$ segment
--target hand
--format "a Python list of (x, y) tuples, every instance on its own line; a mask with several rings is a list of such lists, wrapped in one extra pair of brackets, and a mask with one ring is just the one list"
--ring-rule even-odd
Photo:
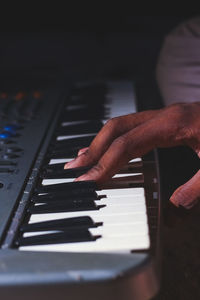
[[(154, 148), (159, 147), (169, 147), (181, 145), (186, 145), (190, 147), (200, 156), (200, 102), (190, 103), (191, 104), (182, 103), (174, 104), (163, 109), (146, 111), (110, 119), (94, 139), (89, 147), (80, 150), (77, 158), (65, 165), (65, 168), (71, 168), (92, 165), (94, 166), (85, 174), (76, 179), (76, 181), (89, 180), (94, 180), (101, 183), (109, 179), (123, 167), (127, 163), (133, 158), (140, 157), (144, 155)], [(178, 188), (173, 194), (170, 199), (173, 204), (177, 206), (181, 205), (186, 208), (191, 208), (200, 199), (200, 171), (198, 171), (188, 182)]]

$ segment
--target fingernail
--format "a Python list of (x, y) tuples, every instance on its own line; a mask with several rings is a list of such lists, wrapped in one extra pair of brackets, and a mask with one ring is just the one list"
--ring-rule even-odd
[(171, 196), (170, 201), (177, 207), (179, 207), (179, 204), (176, 198), (172, 197)]
[(83, 175), (75, 179), (75, 181), (85, 181), (90, 180), (88, 176), (89, 175)]
[(88, 150), (88, 147), (81, 149), (78, 151), (78, 156), (79, 156), (84, 153)]
[(72, 168), (75, 163), (75, 159), (65, 164), (64, 169), (67, 169)]

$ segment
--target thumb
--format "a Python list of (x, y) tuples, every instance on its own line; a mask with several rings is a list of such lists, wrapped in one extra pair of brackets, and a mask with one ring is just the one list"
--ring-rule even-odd
[(182, 206), (187, 209), (193, 208), (192, 207), (196, 204), (197, 204), (200, 198), (200, 169), (189, 181), (179, 187), (172, 195), (170, 199), (170, 200), (176, 207)]

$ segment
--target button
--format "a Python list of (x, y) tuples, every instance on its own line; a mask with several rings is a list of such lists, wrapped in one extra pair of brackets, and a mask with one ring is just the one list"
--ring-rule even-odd
[(5, 154), (1, 157), (3, 157), (3, 159), (12, 159), (20, 157), (18, 155), (7, 153), (9, 154)]
[(6, 130), (4, 127), (5, 133), (9, 133), (11, 137), (16, 136), (17, 136), (17, 134), (15, 130), (10, 130), (12, 129)]
[(12, 131), (10, 132), (15, 131), (22, 128), (21, 127), (21, 126), (17, 124), (9, 124), (7, 125), (3, 128), (7, 131)]
[(11, 144), (12, 143), (16, 143), (13, 141), (4, 139), (0, 139), (0, 145)]
[(3, 132), (1, 133), (0, 134), (0, 139), (6, 139), (11, 137), (13, 135), (9, 132)]
[(3, 188), (4, 185), (2, 184), (4, 183), (0, 183), (0, 188)]
[(19, 152), (23, 150), (17, 147), (11, 147), (13, 148), (9, 147), (11, 148), (7, 148), (6, 152), (8, 153)]

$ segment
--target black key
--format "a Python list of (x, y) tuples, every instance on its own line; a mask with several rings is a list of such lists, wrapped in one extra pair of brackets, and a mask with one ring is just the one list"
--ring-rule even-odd
[(103, 125), (102, 122), (93, 120), (95, 121), (88, 121), (84, 123), (72, 125), (62, 126), (58, 129), (57, 134), (58, 135), (64, 135), (81, 134), (92, 133), (96, 133), (101, 129)]
[(104, 95), (106, 94), (108, 90), (107, 86), (103, 83), (92, 83), (87, 85), (76, 87), (75, 86), (72, 90), (72, 95), (80, 95), (89, 96), (89, 95), (93, 96), (101, 94)]
[(49, 150), (48, 154), (48, 157), (51, 159), (67, 158), (72, 158), (76, 157), (78, 152), (80, 149), (80, 147), (73, 147), (75, 148), (70, 148), (69, 150), (69, 148), (54, 150), (50, 152)]
[(44, 193), (60, 191), (68, 193), (69, 191), (69, 194), (74, 192), (75, 195), (76, 193), (81, 195), (82, 191), (88, 190), (89, 191), (95, 191), (97, 188), (95, 181), (81, 181), (79, 182), (75, 182), (56, 184), (48, 185), (37, 187), (35, 190), (35, 192), (40, 193)]
[(56, 166), (55, 168), (50, 166), (54, 166), (55, 165), (51, 165), (45, 168), (45, 169), (42, 173), (41, 177), (44, 179), (51, 179), (68, 178), (75, 178), (80, 176), (89, 171), (91, 167), (83, 167), (68, 169), (64, 169), (64, 164), (59, 164), (60, 166), (60, 168)]
[(97, 205), (92, 201), (72, 202), (68, 201), (70, 202), (59, 202), (55, 203), (45, 204), (34, 206), (31, 207), (27, 209), (27, 212), (31, 214), (36, 214), (51, 213), (66, 212), (83, 211), (94, 210), (98, 210), (106, 205)]
[(20, 227), (20, 231), (23, 232), (32, 232), (43, 231), (56, 230), (63, 231), (68, 230), (72, 228), (81, 228), (79, 229), (88, 228), (92, 228), (100, 226), (102, 226), (102, 222), (95, 223), (90, 216), (84, 216), (82, 217), (67, 218), (63, 219), (55, 220), (41, 222), (29, 224), (25, 224)]
[[(102, 105), (107, 101), (107, 99), (104, 94), (101, 94), (97, 95), (91, 95), (87, 96), (81, 95), (72, 95), (68, 100), (67, 105), (87, 105), (93, 105), (97, 104)], [(95, 102), (94, 100), (95, 98)]]
[(72, 149), (76, 147), (88, 147), (92, 141), (95, 137), (97, 135), (93, 135), (85, 137), (71, 138), (58, 141), (56, 140), (52, 146), (54, 151), (59, 150), (66, 150), (66, 154), (69, 150), (67, 149)]
[(97, 193), (93, 190), (84, 190), (84, 192), (83, 193), (73, 194), (61, 192), (54, 193), (42, 195), (39, 195), (33, 196), (34, 197), (30, 200), (34, 203), (51, 203), (59, 201), (92, 201), (101, 199), (102, 197), (97, 195)]
[(35, 236), (23, 238), (23, 237), (18, 239), (15, 243), (16, 246), (25, 246), (38, 245), (53, 244), (78, 242), (89, 241), (94, 241), (101, 236), (92, 236), (90, 232), (86, 229), (73, 229), (75, 228), (64, 231), (66, 232), (57, 233), (43, 234)]
[(87, 109), (82, 109), (78, 110), (70, 111), (63, 112), (62, 116), (62, 120), (72, 121), (85, 120), (90, 120), (103, 119), (105, 116), (105, 109), (98, 109), (90, 111)]

